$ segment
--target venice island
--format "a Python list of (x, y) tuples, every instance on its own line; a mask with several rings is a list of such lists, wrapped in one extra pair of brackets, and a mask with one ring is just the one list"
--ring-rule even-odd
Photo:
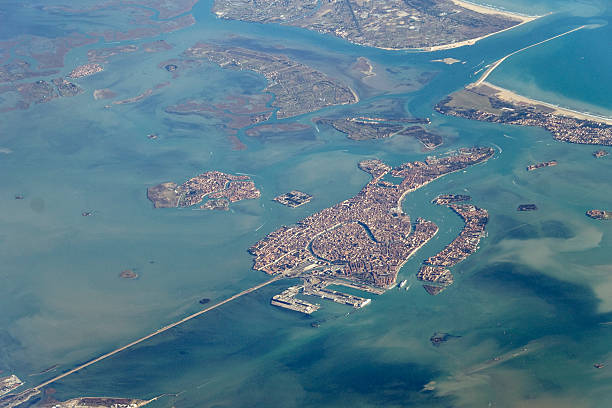
[[(253, 269), (284, 277), (300, 277), (304, 279), (304, 285), (295, 286), (274, 297), (272, 304), (308, 314), (314, 311), (319, 307), (294, 297), (299, 293), (311, 294), (358, 307), (368, 303), (365, 299), (326, 289), (330, 285), (346, 285), (379, 294), (395, 285), (397, 274), (404, 263), (437, 233), (438, 227), (432, 222), (419, 218), (413, 223), (408, 215), (401, 208), (403, 200), (407, 194), (445, 175), (485, 161), (494, 156), (494, 150), (488, 147), (461, 149), (454, 154), (442, 157), (429, 157), (424, 161), (409, 162), (393, 169), (377, 159), (359, 162), (359, 168), (373, 177), (356, 196), (310, 216), (291, 226), (284, 226), (268, 235), (249, 249), (250, 253), (255, 256)], [(466, 257), (472, 250), (463, 254), (463, 258), (457, 255), (457, 251), (464, 251), (459, 242), (439, 254), (435, 265), (453, 264)], [(402, 179), (398, 185), (381, 179), (388, 175)], [(465, 208), (466, 226), (471, 216), (466, 215), (472, 210)], [(456, 211), (464, 212), (460, 205)]]

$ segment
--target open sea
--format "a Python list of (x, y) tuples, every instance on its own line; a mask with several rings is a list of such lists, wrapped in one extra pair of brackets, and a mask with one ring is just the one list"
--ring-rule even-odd
[[(309, 317), (270, 306), (270, 298), (290, 285), (287, 281), (277, 282), (52, 384), (55, 399), (64, 400), (81, 396), (110, 396), (148, 399), (164, 394), (152, 407), (538, 407), (602, 407), (612, 398), (612, 223), (589, 219), (584, 212), (592, 208), (612, 209), (612, 158), (593, 159), (595, 147), (557, 142), (543, 129), (485, 123), (438, 115), (432, 108), (441, 99), (476, 79), (478, 70), (517, 49), (587, 23), (590, 27), (510, 57), (487, 80), (526, 96), (578, 110), (612, 117), (611, 5), (605, 0), (562, 1), (488, 0), (487, 4), (527, 14), (554, 14), (467, 47), (432, 53), (376, 50), (297, 28), (217, 20), (210, 12), (212, 0), (201, 0), (193, 9), (196, 25), (157, 37), (120, 43), (138, 45), (162, 38), (174, 48), (156, 53), (127, 53), (110, 58), (102, 73), (74, 81), (86, 92), (0, 116), (0, 376), (15, 373), (30, 387), (198, 310), (202, 297), (217, 302), (269, 278), (253, 269), (248, 247), (273, 231), (355, 195), (369, 179), (356, 165), (365, 158), (378, 158), (393, 166), (473, 145), (491, 145), (499, 151), (489, 162), (442, 178), (407, 196), (403, 208), (412, 218), (423, 217), (439, 224), (440, 232), (402, 267), (398, 280), (408, 279), (409, 290), (390, 290), (359, 311), (322, 300), (322, 308)], [(357, 105), (334, 107), (277, 123), (311, 124), (314, 117), (342, 112), (363, 115), (384, 113), (432, 119), (427, 128), (443, 134), (444, 145), (426, 153), (415, 139), (397, 136), (386, 140), (356, 141), (325, 127), (258, 137), (236, 134), (247, 149), (234, 151), (226, 129), (208, 118), (167, 114), (164, 109), (190, 98), (217, 101), (230, 94), (257, 94), (267, 85), (264, 78), (253, 73), (224, 70), (210, 63), (181, 72), (177, 78), (157, 65), (176, 57), (198, 41), (223, 41), (269, 52), (282, 52), (350, 84), (362, 98)], [(438, 296), (429, 296), (414, 277), (422, 261), (447, 245), (464, 226), (460, 218), (449, 209), (429, 203), (441, 193), (469, 194), (474, 204), (489, 211), (488, 235), (476, 253), (452, 269), (456, 282)], [(145, 189), (164, 181), (182, 182), (207, 170), (250, 174), (263, 196), (232, 204), (229, 213), (188, 209), (153, 209)], [(0, 42), (23, 34), (57, 37), (77, 26), (84, 30), (109, 24), (120, 10), (109, 10), (101, 22), (88, 15), (72, 19), (7, 1), (1, 8)], [(93, 100), (93, 90), (111, 88), (123, 100), (166, 82), (171, 82), (141, 102), (104, 108), (112, 100)], [(315, 196), (309, 204), (293, 209), (278, 205), (271, 198), (295, 188)], [(101, 42), (73, 49), (66, 56), (62, 76), (87, 60), (87, 50), (118, 45)], [(360, 55), (371, 61), (378, 76), (363, 81), (348, 69)], [(436, 331), (458, 336), (435, 348), (429, 340)], [(527, 164), (557, 159), (559, 165), (526, 173)], [(136, 280), (119, 279), (119, 272), (131, 268), (140, 275)], [(517, 212), (518, 204), (536, 203), (538, 212)], [(456, 58), (462, 62), (447, 66), (432, 59)], [(37, 374), (57, 364), (55, 371)]]

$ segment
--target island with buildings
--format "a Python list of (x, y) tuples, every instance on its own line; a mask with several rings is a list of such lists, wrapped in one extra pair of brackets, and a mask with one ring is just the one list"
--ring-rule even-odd
[[(153, 203), (155, 208), (189, 207), (200, 203), (206, 198), (217, 200), (227, 200), (228, 204), (246, 199), (255, 199), (260, 197), (260, 192), (255, 186), (254, 182), (246, 175), (234, 175), (216, 171), (209, 171), (192, 178), (181, 185), (171, 182), (165, 182), (147, 189), (147, 198)], [(201, 208), (210, 209), (226, 206), (222, 202), (216, 201), (210, 204), (205, 203)]]
[(542, 162), (529, 165), (526, 168), (527, 171), (532, 171), (543, 168), (548, 167), (555, 166), (559, 163), (555, 160), (551, 160), (551, 161)]
[(232, 47), (202, 43), (198, 43), (184, 52), (183, 56), (189, 58), (204, 58), (224, 68), (253, 71), (262, 75), (268, 80), (268, 84), (264, 91), (272, 93), (276, 96), (270, 105), (277, 108), (276, 115), (278, 119), (289, 118), (318, 110), (330, 106), (349, 104), (353, 104), (359, 101), (357, 94), (348, 86), (322, 72), (286, 56), (267, 53), (246, 48)]
[(454, 282), (453, 275), (448, 268), (454, 266), (465, 259), (477, 250), (481, 239), (485, 234), (485, 227), (488, 221), (488, 211), (467, 203), (457, 204), (472, 199), (468, 196), (447, 194), (436, 197), (432, 202), (439, 205), (446, 205), (463, 219), (465, 224), (458, 237), (437, 254), (425, 260), (417, 275), (418, 280), (426, 282), (423, 287), (431, 295), (437, 295)]
[(315, 118), (314, 122), (319, 125), (327, 125), (344, 134), (350, 139), (359, 141), (364, 140), (389, 138), (393, 136), (398, 135), (413, 137), (420, 141), (426, 149), (433, 149), (441, 145), (443, 141), (440, 135), (428, 131), (419, 126), (414, 126), (414, 124), (430, 124), (429, 118), (422, 119), (418, 118), (399, 118), (395, 119), (361, 116), (359, 117), (325, 118)]
[(150, 401), (136, 399), (124, 398), (102, 397), (82, 397), (64, 401), (53, 401), (52, 406), (54, 408), (139, 408), (149, 403)]
[(605, 150), (601, 149), (602, 150), (598, 150), (592, 153), (595, 158), (601, 158), (609, 155), (609, 152)]
[(486, 82), (480, 81), (450, 95), (436, 105), (435, 109), (443, 114), (482, 121), (524, 126), (535, 126), (543, 128), (551, 133), (555, 139), (569, 143), (603, 145), (612, 145), (612, 120), (557, 107), (553, 105), (539, 101), (532, 100)]
[(330, 0), (322, 2), (315, 0), (272, 0), (263, 2), (252, 0), (215, 0), (212, 11), (219, 18), (264, 23), (274, 23), (295, 26), (342, 38), (356, 44), (384, 49), (422, 49), (428, 51), (453, 48), (473, 44), (483, 38), (533, 20), (534, 18), (493, 9), (458, 0)]
[(591, 218), (599, 220), (611, 220), (612, 218), (612, 211), (594, 209), (586, 212), (586, 215)]
[(289, 192), (278, 196), (274, 198), (274, 201), (286, 206), (293, 208), (295, 208), (305, 204), (311, 201), (312, 196), (306, 193), (297, 190), (293, 190)]
[[(442, 157), (429, 157), (424, 161), (409, 162), (393, 168), (376, 159), (366, 160), (359, 163), (359, 168), (373, 177), (357, 195), (312, 215), (291, 226), (284, 226), (273, 232), (249, 248), (249, 252), (255, 257), (253, 268), (271, 275), (302, 278), (305, 283), (277, 296), (273, 304), (308, 313), (316, 310), (316, 305), (305, 305), (301, 299), (299, 304), (291, 301), (298, 293), (311, 294), (321, 297), (331, 296), (325, 287), (338, 281), (379, 292), (394, 287), (399, 270), (408, 259), (437, 233), (438, 227), (432, 222), (419, 218), (414, 221), (402, 209), (402, 203), (407, 194), (426, 185), (440, 177), (486, 161), (494, 155), (494, 150), (488, 147), (464, 148)], [(474, 251), (472, 236), (478, 227), (476, 219), (483, 211), (472, 206), (455, 205), (455, 210), (466, 219), (466, 230), (454, 243), (431, 264), (436, 265), (457, 262), (459, 258), (467, 256), (463, 251)], [(368, 303), (365, 298), (349, 297), (334, 291), (333, 299), (338, 302), (360, 307)], [(401, 179), (399, 184), (385, 183), (382, 179), (388, 175)]]
[(99, 64), (95, 63), (90, 63), (79, 66), (72, 70), (68, 77), (73, 78), (80, 78), (92, 75), (99, 72), (103, 71), (103, 67)]
[(11, 376), (0, 377), (0, 396), (7, 394), (17, 388), (24, 384), (16, 375), (9, 375)]
[(132, 269), (127, 269), (120, 272), (119, 277), (125, 279), (133, 280), (134, 279), (138, 279), (139, 277), (138, 273), (137, 273)]

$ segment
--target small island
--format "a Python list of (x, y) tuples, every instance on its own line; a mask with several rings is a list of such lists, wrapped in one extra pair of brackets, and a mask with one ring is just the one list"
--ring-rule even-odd
[(555, 166), (558, 164), (557, 161), (553, 160), (551, 161), (544, 162), (528, 165), (526, 168), (527, 171), (531, 171), (542, 168), (546, 167)]
[(591, 218), (599, 220), (608, 220), (612, 219), (612, 211), (594, 209), (586, 212), (586, 215)]
[(80, 78), (92, 75), (99, 72), (103, 71), (103, 67), (97, 63), (89, 63), (76, 67), (67, 77), (74, 78)]
[(603, 150), (598, 150), (592, 153), (595, 158), (601, 158), (609, 155), (609, 152), (605, 150), (601, 149)]
[(127, 270), (123, 270), (118, 276), (124, 279), (129, 279), (134, 280), (132, 279), (137, 279), (139, 276), (134, 270), (130, 269), (125, 269)]
[(311, 201), (312, 196), (306, 193), (295, 190), (286, 193), (278, 196), (274, 198), (274, 201), (286, 206), (293, 208), (295, 208), (305, 204)]
[(433, 199), (432, 203), (439, 205), (447, 205), (459, 202), (471, 201), (471, 196), (467, 195), (453, 194), (442, 194)]
[(436, 332), (430, 337), (430, 341), (433, 345), (437, 347), (451, 339), (462, 337), (460, 336), (452, 335), (448, 333), (444, 333)]
[(347, 138), (357, 141), (388, 138), (397, 135), (413, 137), (423, 144), (426, 149), (433, 149), (441, 145), (443, 141), (440, 135), (428, 131), (419, 126), (411, 126), (408, 124), (429, 124), (430, 120), (427, 118), (423, 119), (419, 118), (402, 118), (392, 119), (388, 118), (366, 117), (360, 117), (326, 118), (317, 118), (313, 120), (317, 124), (328, 125), (340, 132), (345, 134)]
[[(165, 182), (147, 189), (147, 195), (148, 199), (153, 202), (155, 208), (189, 207), (202, 202), (205, 197), (212, 199), (226, 199), (228, 203), (232, 203), (245, 199), (255, 199), (260, 197), (260, 191), (256, 189), (254, 184), (247, 175), (235, 175), (224, 173), (217, 171), (209, 171), (194, 177), (181, 185), (171, 182)], [(209, 209), (222, 209), (226, 206), (224, 202), (220, 201), (215, 201), (210, 204), (205, 204), (200, 208)]]

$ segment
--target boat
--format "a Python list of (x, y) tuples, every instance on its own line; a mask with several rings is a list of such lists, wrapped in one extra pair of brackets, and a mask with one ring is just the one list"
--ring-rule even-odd
[(398, 286), (399, 288), (403, 288), (407, 283), (407, 280), (403, 280), (403, 282), (402, 280)]

